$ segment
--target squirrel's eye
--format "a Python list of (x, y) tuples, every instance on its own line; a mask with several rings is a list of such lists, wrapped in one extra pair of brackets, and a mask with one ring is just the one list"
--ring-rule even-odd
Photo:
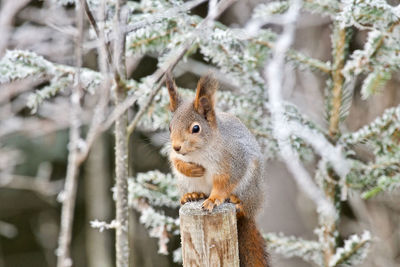
[(200, 126), (196, 124), (192, 127), (192, 133), (198, 133), (200, 130)]
[(171, 132), (171, 125), (169, 125), (169, 132)]

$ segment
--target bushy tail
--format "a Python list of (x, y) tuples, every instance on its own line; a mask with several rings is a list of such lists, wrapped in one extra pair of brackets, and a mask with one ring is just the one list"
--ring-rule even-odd
[(265, 242), (261, 234), (258, 230), (255, 223), (254, 219), (247, 218), (243, 216), (239, 218), (237, 223), (238, 229), (239, 254), (240, 262), (240, 267), (269, 267), (268, 258), (268, 254), (266, 250)]

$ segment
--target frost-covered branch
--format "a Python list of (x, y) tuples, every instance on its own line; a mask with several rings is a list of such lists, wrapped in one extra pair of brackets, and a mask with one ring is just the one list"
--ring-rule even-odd
[(339, 131), (339, 122), (340, 122), (344, 91), (344, 78), (342, 72), (345, 62), (346, 53), (348, 46), (348, 30), (345, 28), (343, 28), (336, 22), (334, 26), (332, 37), (332, 42), (334, 46), (333, 53), (333, 63), (331, 76), (332, 78), (332, 87), (331, 92), (329, 92), (328, 100), (330, 103), (328, 104), (329, 128), (329, 134), (331, 138), (335, 140)]
[(364, 126), (360, 129), (354, 132), (345, 134), (340, 138), (339, 142), (340, 142), (346, 145), (353, 145), (358, 143), (362, 143), (375, 137), (382, 136), (386, 136), (388, 137), (394, 135), (400, 127), (400, 106), (395, 106), (397, 107), (390, 108), (384, 111), (382, 115), (369, 124)]
[(398, 8), (391, 6), (386, 1), (380, 0), (378, 1), (354, 1), (354, 3), (350, 1), (345, 3), (349, 6), (340, 14), (339, 19), (343, 25), (350, 26), (354, 26), (363, 30), (367, 29), (369, 32), (363, 49), (354, 51), (350, 59), (346, 63), (343, 70), (343, 74), (348, 81), (352, 80), (357, 75), (364, 73), (368, 75), (364, 80), (361, 90), (362, 96), (365, 99), (382, 89), (388, 80), (390, 80), (393, 72), (399, 69), (399, 58), (396, 52), (399, 48), (398, 38), (395, 33), (400, 23)]
[(337, 249), (335, 254), (331, 258), (328, 267), (342, 266), (352, 266), (358, 264), (362, 262), (366, 256), (370, 241), (371, 241), (371, 237), (369, 232), (365, 231), (361, 237), (357, 235), (351, 235), (348, 239), (344, 241), (344, 246)]
[(310, 241), (295, 237), (291, 236), (287, 237), (280, 233), (280, 234), (269, 233), (264, 235), (264, 237), (268, 244), (268, 248), (286, 257), (300, 257), (308, 262), (312, 262), (320, 266), (324, 265), (323, 264), (323, 251), (320, 243), (316, 241)]
[(97, 229), (101, 232), (105, 231), (103, 230), (116, 229), (118, 226), (116, 220), (113, 220), (109, 223), (103, 221), (95, 220), (90, 222), (91, 227)]
[(215, 10), (211, 10), (212, 12), (207, 15), (207, 16), (192, 32), (188, 34), (185, 41), (176, 51), (172, 51), (172, 53), (168, 54), (167, 60), (163, 64), (152, 76), (150, 80), (147, 81), (148, 85), (157, 84), (152, 88), (151, 92), (140, 109), (135, 115), (135, 116), (128, 126), (128, 133), (131, 134), (135, 129), (141, 118), (148, 108), (152, 102), (154, 98), (158, 93), (165, 81), (165, 73), (168, 71), (172, 71), (175, 66), (177, 65), (178, 61), (182, 59), (188, 50), (192, 45), (195, 38), (198, 38), (207, 31), (207, 29), (210, 25), (209, 23), (213, 21), (227, 8), (237, 0), (222, 0), (216, 5)]
[(400, 116), (400, 107), (398, 106), (386, 110), (382, 115), (369, 124), (352, 133), (344, 134), (338, 141), (349, 148), (361, 144), (365, 144), (366, 148), (370, 149), (375, 158), (366, 162), (362, 162), (359, 160), (353, 160), (352, 165), (352, 169), (347, 178), (348, 185), (352, 188), (363, 192), (362, 197), (369, 198), (383, 191), (392, 191), (400, 186), (400, 165), (398, 164), (400, 157), (400, 150), (398, 145), (400, 124), (399, 120)]
[(150, 236), (159, 239), (159, 252), (163, 254), (168, 254), (167, 246), (166, 246), (169, 241), (169, 236), (179, 234), (179, 218), (173, 218), (164, 214), (160, 211), (156, 211), (155, 207), (162, 207), (177, 208), (179, 205), (179, 193), (176, 186), (176, 181), (171, 174), (164, 174), (158, 171), (152, 171), (145, 173), (139, 173), (135, 179), (129, 179), (129, 205), (141, 213), (140, 222), (144, 224), (149, 230)]
[[(381, 192), (390, 192), (400, 188), (399, 106), (386, 110), (383, 115), (355, 132), (343, 134), (341, 124), (352, 103), (354, 89), (361, 88), (362, 99), (380, 91), (399, 69), (399, 7), (393, 6), (382, 0), (340, 0), (273, 1), (256, 6), (248, 27), (242, 28), (229, 27), (214, 19), (234, 0), (209, 1), (209, 12), (205, 19), (190, 12), (195, 7), (206, 0), (156, 0), (126, 1), (104, 0), (56, 0), (62, 4), (83, 6), (90, 24), (90, 40), (83, 47), (97, 49), (99, 56), (98, 71), (54, 63), (32, 52), (15, 50), (7, 52), (5, 57), (0, 60), (0, 82), (5, 88), (23, 81), (29, 85), (17, 90), (2, 91), (0, 97), (0, 137), (6, 137), (15, 132), (28, 132), (32, 136), (70, 127), (70, 156), (75, 155), (75, 159), (69, 158), (68, 177), (75, 177), (79, 166), (85, 160), (96, 137), (115, 123), (117, 185), (114, 192), (117, 200), (117, 219), (109, 223), (93, 220), (92, 225), (102, 230), (115, 228), (117, 233), (118, 266), (128, 266), (127, 219), (128, 206), (139, 211), (140, 219), (152, 236), (159, 239), (159, 251), (166, 255), (169, 238), (178, 233), (179, 222), (175, 216), (168, 216), (162, 210), (174, 210), (180, 203), (173, 176), (155, 171), (137, 175), (134, 179), (127, 179), (127, 137), (138, 127), (148, 132), (167, 131), (170, 118), (167, 91), (163, 86), (165, 72), (173, 70), (177, 63), (181, 64), (174, 76), (180, 76), (188, 72), (201, 77), (209, 67), (216, 72), (224, 85), (218, 93), (218, 109), (235, 115), (256, 135), (266, 157), (282, 156), (298, 185), (315, 203), (319, 212), (318, 240), (307, 241), (300, 238), (271, 234), (266, 236), (270, 248), (287, 257), (298, 256), (319, 266), (353, 265), (367, 253), (366, 248), (371, 241), (365, 236), (352, 236), (339, 248), (341, 234), (338, 227), (341, 216), (341, 201), (346, 201), (347, 189), (368, 199)], [(306, 117), (296, 106), (283, 100), (282, 93), (285, 60), (298, 69), (310, 69), (326, 80), (327, 125), (319, 125)], [(332, 24), (332, 59), (328, 62), (290, 48), (300, 10), (330, 17), (323, 22)], [(154, 73), (139, 80), (129, 79), (125, 69), (125, 56), (135, 58), (151, 57), (157, 60), (158, 68)], [(0, 173), (0, 187), (30, 187), (38, 192), (45, 188), (54, 193), (53, 182), (38, 184), (39, 180), (15, 175), (8, 168)], [(72, 94), (71, 101), (75, 101), (78, 78), (81, 82), (82, 114), (74, 124), (63, 115), (71, 112), (76, 119), (76, 108), (66, 108), (65, 97)], [(364, 42), (363, 48), (348, 54), (351, 30), (359, 36), (358, 30), (366, 34), (366, 40), (357, 37), (357, 43)], [(32, 88), (38, 88), (29, 98), (29, 105), (39, 118), (25, 114), (26, 92)], [(88, 126), (84, 140), (80, 137), (78, 123)], [(185, 97), (193, 97), (194, 91), (180, 88), (180, 93)], [(76, 38), (78, 31), (61, 29), (55, 25), (62, 32)], [(309, 169), (317, 162), (316, 169), (308, 172), (302, 164), (312, 162)], [(278, 24), (284, 34), (278, 34), (270, 24)], [(129, 125), (127, 115), (130, 107), (134, 112)], [(115, 106), (109, 107), (110, 97), (116, 97)], [(365, 157), (360, 151), (360, 147), (372, 156)], [(259, 70), (267, 64), (264, 77)], [(67, 199), (66, 189), (59, 199)], [(180, 251), (176, 250), (173, 257), (178, 259)], [(57, 108), (62, 114), (52, 114)], [(34, 15), (28, 17), (35, 22)], [(315, 173), (314, 182), (310, 174)], [(12, 103), (2, 104), (12, 99)]]
[(278, 40), (273, 51), (273, 55), (272, 59), (267, 66), (264, 74), (269, 86), (267, 90), (268, 94), (269, 103), (267, 107), (271, 112), (273, 124), (273, 133), (278, 142), (279, 146), (281, 150), (280, 154), (284, 160), (296, 181), (300, 189), (304, 191), (316, 204), (320, 212), (329, 217), (334, 217), (334, 209), (331, 204), (326, 199), (322, 192), (318, 189), (305, 169), (302, 165), (298, 157), (289, 144), (288, 141), (291, 131), (286, 124), (287, 119), (285, 118), (284, 113), (281, 96), (281, 91), (283, 79), (282, 75), (285, 55), (293, 40), (295, 29), (295, 23), (297, 19), (302, 1), (297, 0), (292, 2), (286, 16), (286, 20), (282, 22), (284, 29), (282, 36)]
[(145, 227), (149, 229), (149, 236), (160, 239), (158, 243), (159, 247), (158, 253), (168, 255), (168, 250), (167, 245), (169, 241), (169, 232), (175, 235), (179, 234), (179, 218), (173, 218), (165, 215), (161, 212), (156, 211), (152, 206), (142, 199), (132, 201), (133, 207), (141, 213), (139, 220)]
[(304, 126), (297, 122), (291, 121), (289, 123), (289, 127), (295, 135), (303, 139), (315, 149), (323, 158), (328, 160), (332, 165), (336, 173), (341, 177), (345, 178), (350, 169), (349, 163), (347, 161), (343, 153), (343, 148), (339, 146), (333, 146), (325, 137), (325, 136), (319, 133), (315, 130), (310, 129)]
[(175, 6), (166, 10), (161, 10), (163, 11), (158, 14), (152, 14), (149, 19), (148, 16), (133, 24), (131, 24), (126, 27), (126, 31), (129, 32), (135, 31), (148, 25), (151, 25), (162, 20), (171, 18), (176, 17), (180, 13), (184, 13), (205, 2), (207, 0), (191, 0), (193, 1), (188, 1), (178, 6)]
[[(29, 97), (27, 105), (31, 108), (33, 113), (35, 113), (42, 102), (51, 97), (68, 88), (72, 87), (76, 78), (77, 71), (75, 67), (68, 66), (59, 64), (55, 64), (32, 52), (17, 50), (6, 51), (5, 55), (0, 61), (0, 84), (10, 83), (17, 80), (21, 80), (30, 77), (49, 77), (49, 84), (42, 89), (38, 90)], [(82, 88), (93, 94), (102, 82), (101, 75), (97, 72), (81, 67), (80, 72)]]
[(164, 174), (158, 171), (150, 171), (146, 173), (139, 173), (135, 179), (129, 180), (129, 199), (140, 199), (145, 198), (148, 203), (153, 206), (162, 207), (164, 206), (172, 208), (177, 208), (179, 205), (179, 201), (180, 197), (176, 185), (176, 181), (171, 174)]

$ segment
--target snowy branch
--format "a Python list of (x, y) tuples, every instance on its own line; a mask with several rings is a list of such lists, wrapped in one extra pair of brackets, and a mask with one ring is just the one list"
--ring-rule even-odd
[(329, 217), (334, 217), (334, 209), (331, 203), (328, 202), (323, 194), (312, 181), (310, 176), (302, 165), (298, 157), (289, 144), (288, 139), (290, 135), (293, 131), (287, 126), (282, 103), (281, 92), (283, 77), (283, 69), (285, 53), (289, 49), (294, 37), (295, 25), (300, 9), (301, 1), (295, 0), (291, 5), (285, 17), (287, 19), (282, 22), (284, 29), (282, 36), (279, 38), (273, 51), (273, 57), (266, 68), (264, 74), (269, 86), (267, 90), (268, 94), (269, 103), (267, 107), (271, 112), (273, 124), (273, 133), (278, 142), (279, 146), (281, 150), (280, 154), (287, 165), (299, 187), (302, 190), (314, 201), (317, 206), (319, 211)]

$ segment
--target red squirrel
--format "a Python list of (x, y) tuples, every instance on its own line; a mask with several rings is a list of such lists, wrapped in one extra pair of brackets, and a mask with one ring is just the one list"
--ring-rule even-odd
[(173, 171), (177, 179), (179, 189), (182, 195), (181, 204), (191, 201), (197, 201), (203, 199), (202, 208), (209, 211), (226, 201), (236, 204), (238, 233), (240, 267), (268, 267), (268, 256), (263, 238), (256, 226), (255, 217), (259, 211), (263, 200), (264, 160), (259, 146), (255, 138), (241, 121), (234, 116), (227, 113), (216, 111), (215, 106), (215, 93), (218, 88), (218, 81), (211, 75), (206, 75), (200, 79), (197, 86), (195, 99), (191, 101), (183, 99), (179, 94), (175, 82), (167, 72), (166, 83), (170, 98), (170, 103), (169, 107), (173, 114), (170, 124), (170, 136), (171, 142), (170, 159)]

